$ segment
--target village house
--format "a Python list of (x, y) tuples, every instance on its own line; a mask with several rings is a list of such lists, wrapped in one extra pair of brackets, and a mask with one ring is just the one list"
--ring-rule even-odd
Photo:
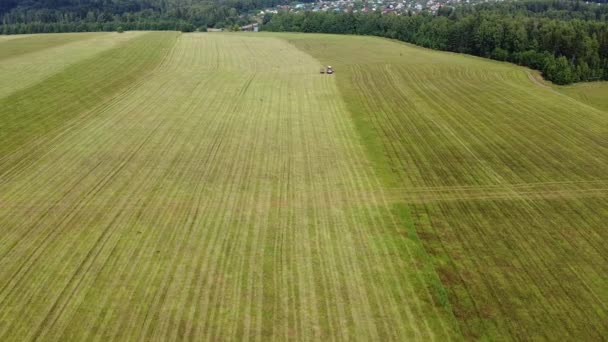
[(246, 25), (241, 27), (241, 31), (252, 32), (258, 32), (259, 30), (259, 28), (258, 23), (251, 23), (253, 24)]

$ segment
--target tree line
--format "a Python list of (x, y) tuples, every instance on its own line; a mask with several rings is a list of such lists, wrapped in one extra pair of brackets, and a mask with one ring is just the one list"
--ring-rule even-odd
[[(508, 1), (489, 3), (481, 3), (475, 6), (464, 6), (458, 8), (458, 12), (466, 14), (478, 11), (488, 11), (497, 12), (506, 15), (521, 15), (531, 17), (540, 17), (554, 19), (564, 19), (568, 20), (572, 19), (608, 21), (608, 6), (600, 6), (595, 4), (607, 4), (608, 0), (599, 0), (583, 2), (579, 0), (520, 0), (518, 1)], [(451, 8), (442, 8), (442, 10), (451, 12)]]
[[(557, 84), (567, 84), (581, 81), (608, 80), (608, 24), (605, 17), (601, 20), (578, 20), (573, 13), (566, 14), (562, 19), (542, 17), (538, 12), (505, 11), (508, 6), (523, 6), (516, 2), (511, 4), (486, 4), (482, 6), (466, 6), (459, 8), (444, 8), (435, 14), (409, 15), (385, 15), (378, 13), (337, 13), (319, 12), (291, 13), (285, 12), (274, 15), (262, 28), (268, 31), (306, 32), (371, 35), (396, 39), (429, 48), (475, 55), (518, 64), (541, 71), (546, 78)], [(584, 4), (578, 4), (582, 8), (581, 12), (588, 10)], [(545, 1), (547, 5), (556, 1)], [(604, 12), (606, 6), (601, 6)]]
[[(270, 17), (265, 15), (262, 29), (272, 31), (311, 32), (374, 35), (396, 39), (435, 49), (464, 53), (516, 63), (541, 71), (546, 78), (558, 84), (567, 84), (572, 82), (608, 79), (608, 6), (578, 1), (550, 0), (521, 0), (440, 8), (435, 14), (428, 13), (400, 15), (373, 13), (339, 13), (317, 12), (295, 13), (283, 12)], [(255, 19), (247, 14), (257, 9), (271, 7), (288, 2), (287, 0), (21, 0), (0, 0), (1, 34), (50, 33), (71, 32), (132, 30), (177, 30), (187, 32), (214, 27), (231, 27), (248, 24)], [(608, 0), (594, 0), (601, 3)]]
[(186, 23), (196, 28), (219, 27), (226, 27), (249, 24), (252, 20), (248, 14), (255, 10), (283, 4), (288, 0), (126, 0), (0, 0), (0, 17), (2, 26), (0, 30), (3, 34), (25, 33), (106, 30), (118, 26), (161, 30), (168, 29), (172, 30), (182, 27), (190, 28)]
[(25, 24), (20, 23), (16, 24), (0, 26), (0, 34), (26, 34), (49, 33), (86, 32), (105, 32), (138, 30), (149, 31), (171, 31), (192, 32), (196, 30), (206, 31), (206, 27), (197, 28), (192, 24), (185, 21), (166, 19), (164, 20), (160, 19), (158, 20), (139, 20), (131, 22), (118, 21), (98, 22), (58, 22), (47, 23), (37, 22)]

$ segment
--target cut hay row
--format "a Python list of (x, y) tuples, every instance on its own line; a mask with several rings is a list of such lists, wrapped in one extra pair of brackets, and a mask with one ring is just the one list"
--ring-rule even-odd
[(468, 338), (508, 339), (601, 339), (608, 334), (605, 323), (608, 318), (608, 289), (606, 278), (608, 251), (604, 242), (607, 238), (608, 198), (605, 188), (608, 172), (608, 116), (602, 111), (530, 81), (524, 70), (507, 64), (445, 53), (439, 53), (370, 37), (284, 36), (296, 46), (338, 69), (338, 83), (362, 137), (388, 184), (392, 184), (391, 198), (401, 191), (404, 203), (419, 203), (409, 206), (426, 249), (431, 252), (464, 336)]
[(359, 141), (334, 79), (317, 75), (319, 62), (281, 39), (217, 34), (182, 35), (155, 72), (83, 115), (74, 115), (66, 129), (43, 145), (21, 145), (23, 159), (4, 158), (0, 198), (0, 280), (0, 339), (91, 340), (218, 340), (355, 339), (374, 340), (399, 339), (444, 340), (459, 334), (450, 310), (442, 298), (443, 290), (421, 245), (408, 228), (407, 213), (389, 203)]

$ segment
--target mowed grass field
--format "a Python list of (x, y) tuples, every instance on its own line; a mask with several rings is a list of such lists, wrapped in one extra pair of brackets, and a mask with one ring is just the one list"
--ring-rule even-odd
[[(83, 58), (32, 85), (0, 99), (1, 134), (0, 185), (0, 340), (220, 340), (355, 339), (378, 340), (410, 338), (443, 340), (458, 335), (458, 326), (444, 297), (443, 288), (409, 222), (389, 201), (366, 153), (333, 77), (318, 77), (319, 61), (279, 38), (203, 34), (152, 33), (136, 35), (90, 57)], [(28, 51), (21, 59), (35, 58), (44, 51)], [(107, 39), (104, 34), (89, 39)]]
[[(605, 339), (608, 335), (608, 226), (608, 117), (600, 96), (576, 97), (585, 91), (555, 89), (533, 82), (522, 68), (472, 57), (436, 52), (377, 38), (294, 34), (192, 34), (135, 32), (28, 36), (0, 40), (0, 312), (0, 340), (320, 340)], [(335, 76), (319, 75), (320, 65), (335, 66)]]
[[(608, 93), (604, 83), (553, 88), (530, 80), (527, 70), (507, 64), (454, 54), (435, 52), (371, 37), (285, 36), (302, 50), (336, 67), (338, 84), (368, 149), (368, 153), (393, 189), (391, 197), (403, 199), (408, 205), (412, 219), (427, 251), (431, 254), (465, 338), (502, 339), (596, 340), (608, 337), (608, 249), (605, 243), (608, 236), (608, 112), (601, 110)], [(593, 94), (582, 89), (596, 89)]]

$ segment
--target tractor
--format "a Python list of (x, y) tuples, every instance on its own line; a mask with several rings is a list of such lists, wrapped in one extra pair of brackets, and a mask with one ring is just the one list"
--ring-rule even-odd
[(325, 67), (327, 68), (322, 67), (320, 70), (320, 74), (333, 74), (334, 72), (333, 68), (330, 66)]

